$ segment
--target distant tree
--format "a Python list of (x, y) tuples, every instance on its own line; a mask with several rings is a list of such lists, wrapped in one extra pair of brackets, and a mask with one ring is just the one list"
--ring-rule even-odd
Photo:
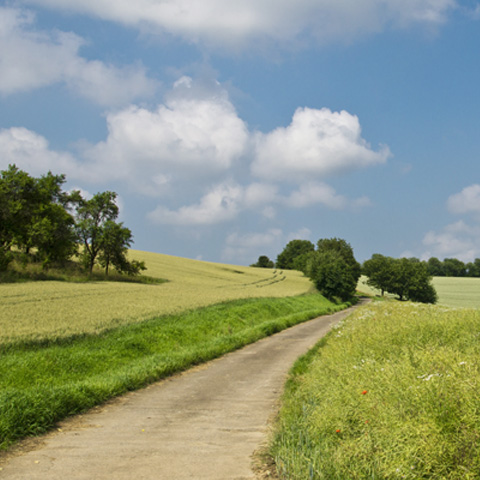
[(332, 238), (328, 239), (320, 239), (317, 243), (317, 251), (321, 253), (325, 251), (335, 251), (339, 253), (349, 267), (351, 271), (352, 277), (355, 278), (355, 282), (357, 282), (361, 274), (361, 266), (355, 259), (353, 250), (349, 243), (346, 242), (346, 240), (337, 238)]
[(268, 256), (262, 255), (258, 257), (257, 263), (250, 265), (254, 267), (265, 268), (274, 268), (274, 261), (270, 260)]
[(302, 255), (307, 254), (314, 251), (315, 247), (313, 243), (307, 240), (301, 240), (297, 239), (289, 242), (281, 253), (277, 257), (276, 263), (276, 267), (280, 269), (295, 269), (295, 260)]
[(465, 264), (461, 261), (455, 258), (446, 258), (443, 262), (445, 276), (450, 277), (462, 277), (466, 276), (466, 268)]
[(82, 256), (83, 261), (88, 271), (92, 273), (94, 265), (102, 247), (102, 238), (105, 225), (109, 222), (113, 222), (117, 217), (119, 212), (118, 207), (115, 202), (117, 196), (115, 192), (107, 191), (102, 193), (97, 193), (91, 200), (86, 200), (80, 197), (78, 204), (76, 227), (78, 235), (83, 247)]
[(467, 275), (467, 276), (472, 277), (480, 277), (480, 258), (475, 258), (474, 262), (470, 262), (466, 265)]
[(397, 259), (375, 255), (372, 259), (364, 263), (364, 273), (369, 276), (368, 283), (373, 286), (382, 290), (398, 296), (399, 300), (407, 300), (425, 303), (436, 303), (437, 299), (437, 294), (431, 282), (431, 275), (429, 274), (427, 262), (420, 262), (417, 258), (409, 259), (405, 258)]
[(54, 175), (50, 172), (39, 178), (31, 177), (28, 173), (18, 169), (15, 165), (10, 165), (7, 170), (0, 172), (0, 268), (5, 269), (8, 262), (2, 262), (2, 258), (11, 258), (10, 250), (14, 246), (27, 254), (34, 250), (36, 256), (46, 265), (52, 262), (64, 262), (76, 252), (76, 240), (74, 230), (74, 219), (67, 209), (71, 200), (70, 196), (62, 191), (62, 186), (65, 181), (65, 175)]
[(428, 261), (427, 263), (428, 271), (431, 276), (445, 276), (445, 272), (443, 264), (439, 259), (435, 257), (431, 257)]
[(380, 254), (373, 254), (371, 258), (363, 263), (362, 273), (368, 277), (367, 282), (368, 285), (381, 291), (382, 297), (392, 283), (393, 268), (392, 267), (392, 258), (386, 257)]
[(312, 280), (320, 292), (326, 297), (330, 299), (338, 299), (345, 301), (354, 296), (361, 271), (361, 267), (355, 259), (352, 248), (345, 240), (336, 238), (319, 240), (317, 244), (317, 250), (312, 254), (308, 263), (307, 274)]

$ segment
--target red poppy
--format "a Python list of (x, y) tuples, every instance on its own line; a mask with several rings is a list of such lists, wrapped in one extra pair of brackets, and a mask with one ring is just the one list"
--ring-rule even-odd
[(340, 433), (341, 431), (342, 430), (338, 429), (337, 428), (336, 433)]
[(364, 395), (368, 393), (367, 389), (366, 391), (365, 389), (363, 392), (362, 390), (362, 395)]

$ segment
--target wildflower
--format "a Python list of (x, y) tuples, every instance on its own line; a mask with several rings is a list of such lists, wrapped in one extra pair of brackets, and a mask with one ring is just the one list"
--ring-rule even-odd
[(339, 430), (338, 428), (336, 431), (337, 434), (341, 432), (340, 428)]
[(365, 395), (369, 392), (367, 390), (363, 390), (362, 393), (362, 395)]

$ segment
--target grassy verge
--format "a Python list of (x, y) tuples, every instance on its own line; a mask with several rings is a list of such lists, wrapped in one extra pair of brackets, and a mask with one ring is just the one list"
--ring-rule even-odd
[(25, 436), (38, 434), (53, 426), (60, 419), (91, 407), (126, 391), (136, 389), (161, 378), (216, 357), (305, 320), (341, 309), (347, 305), (335, 305), (317, 294), (285, 298), (239, 300), (215, 305), (181, 314), (160, 317), (141, 323), (121, 327), (98, 334), (88, 334), (52, 340), (24, 341), (0, 345), (0, 448), (5, 448), (15, 440)]
[(271, 451), (281, 477), (293, 480), (320, 479), (476, 479), (480, 478), (480, 398), (478, 394), (480, 383), (480, 314), (479, 310), (449, 309), (443, 307), (382, 301), (360, 309), (324, 339), (322, 344), (296, 364), (288, 383)]

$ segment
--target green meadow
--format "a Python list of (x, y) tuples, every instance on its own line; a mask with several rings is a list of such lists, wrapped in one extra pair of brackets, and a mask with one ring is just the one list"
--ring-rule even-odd
[(2, 300), (0, 322), (0, 449), (4, 449), (20, 438), (42, 433), (66, 416), (81, 412), (108, 399), (219, 356), (303, 321), (347, 307), (334, 304), (312, 290), (310, 282), (299, 273), (207, 263), (167, 256), (133, 252), (138, 257), (146, 257), (150, 268), (149, 275), (168, 280), (160, 284), (139, 284), (108, 282), (78, 283), (64, 282), (33, 282), (0, 285)]
[[(277, 420), (271, 450), (280, 478), (292, 480), (417, 479), (471, 480), (480, 478), (480, 454), (478, 447), (480, 440), (480, 310), (398, 302), (392, 300), (372, 303), (359, 309), (326, 337), (307, 355), (299, 360), (292, 371), (283, 398), (281, 411)], [(440, 293), (440, 302), (460, 302), (462, 288), (448, 296), (448, 290)], [(469, 305), (475, 304), (478, 293), (472, 289), (472, 298), (467, 299)], [(452, 285), (473, 285), (455, 278)]]

